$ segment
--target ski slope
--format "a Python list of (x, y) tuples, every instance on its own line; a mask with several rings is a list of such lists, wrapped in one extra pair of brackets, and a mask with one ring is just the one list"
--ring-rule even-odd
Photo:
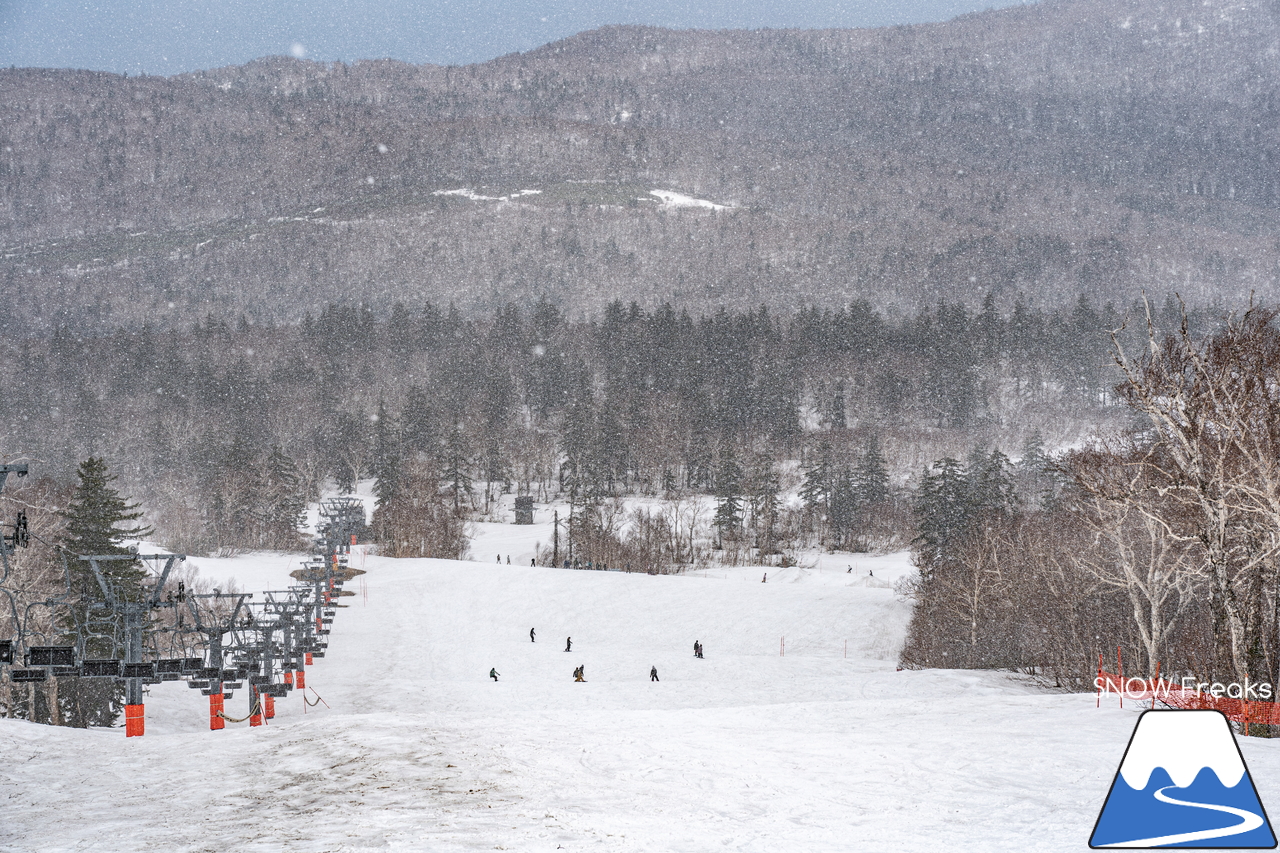
[[(1052, 695), (1010, 675), (956, 671), (897, 672), (894, 662), (910, 613), (882, 583), (908, 570), (904, 555), (858, 559), (858, 573), (845, 572), (848, 557), (828, 557), (812, 569), (719, 569), (682, 577), (533, 568), (514, 559), (521, 544), (495, 527), (479, 532), (489, 552), (510, 547), (514, 563), (461, 562), (353, 556), (367, 571), (335, 619), (328, 656), (307, 671), (307, 681), (328, 704), (307, 710), (298, 694), (277, 702), (277, 717), (267, 727), (207, 731), (207, 700), (178, 682), (150, 688), (146, 737), (126, 740), (122, 730), (69, 730), (0, 719), (0, 850), (7, 851), (603, 851), (904, 851), (1083, 850), (1124, 750), (1138, 709), (1096, 708), (1093, 695)], [(198, 562), (204, 574), (252, 589), (281, 588), (300, 557), (269, 554)], [(1241, 744), (1264, 802), (1280, 803), (1280, 749), (1250, 738)], [(248, 708), (243, 690), (227, 706), (232, 717)], [(573, 683), (571, 672), (584, 665), (587, 683)], [(706, 659), (693, 658), (693, 641), (704, 643)]]

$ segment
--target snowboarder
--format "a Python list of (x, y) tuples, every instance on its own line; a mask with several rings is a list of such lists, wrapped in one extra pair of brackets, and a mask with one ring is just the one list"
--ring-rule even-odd
[(650, 674), (651, 682), (658, 682), (659, 680), (657, 671), (656, 666), (652, 666)]
[(499, 674), (496, 672), (496, 668), (492, 668), (489, 674), (492, 679), (497, 683)]
[(762, 583), (766, 583), (767, 581), (767, 573), (764, 573), (764, 575), (762, 579)]
[(535, 635), (535, 629), (531, 627), (530, 633), (531, 643), (536, 642)]
[(847, 573), (851, 573), (852, 571), (852, 566), (850, 565), (847, 570)]
[(567, 637), (566, 644), (565, 652), (570, 652), (572, 643), (571, 637)]
[(584, 666), (580, 666), (574, 670), (574, 682), (585, 682), (584, 671)]

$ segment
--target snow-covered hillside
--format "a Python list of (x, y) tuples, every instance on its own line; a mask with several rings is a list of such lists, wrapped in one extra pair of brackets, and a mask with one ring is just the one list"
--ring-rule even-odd
[[(1095, 709), (1093, 696), (1049, 695), (1007, 675), (954, 671), (897, 672), (893, 661), (908, 618), (907, 606), (869, 577), (890, 579), (908, 568), (904, 557), (859, 558), (856, 574), (833, 558), (812, 569), (755, 569), (723, 569), (693, 576), (655, 576), (429, 560), (393, 560), (357, 553), (352, 560), (368, 570), (336, 618), (328, 656), (308, 670), (307, 681), (328, 704), (307, 710), (298, 694), (277, 702), (277, 718), (266, 728), (208, 732), (205, 699), (178, 682), (150, 688), (146, 737), (126, 740), (121, 730), (68, 730), (0, 720), (0, 851), (437, 851), (472, 850), (796, 851), (1083, 850), (1137, 714), (1134, 707)], [(253, 589), (280, 587), (298, 557), (256, 555), (228, 560), (197, 560), (205, 574)], [(1280, 795), (1280, 748), (1251, 739), (1242, 745), (1264, 802)], [(486, 529), (485, 549), (522, 548)], [(243, 691), (227, 707), (232, 717), (245, 711)], [(581, 664), (588, 681), (575, 684), (570, 673)], [(692, 657), (694, 640), (704, 643), (705, 659)]]

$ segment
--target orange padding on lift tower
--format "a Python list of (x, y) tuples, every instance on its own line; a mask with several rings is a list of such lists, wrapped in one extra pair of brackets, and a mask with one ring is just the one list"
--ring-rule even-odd
[[(305, 689), (305, 671), (302, 669), (298, 669), (295, 675), (295, 685), (296, 689), (301, 690)], [(307, 663), (310, 663), (309, 659)]]
[(125, 705), (126, 737), (139, 737), (144, 735), (144, 704), (137, 704), (135, 705)]
[(305, 665), (309, 666), (313, 665), (313, 653), (306, 653), (305, 658)]
[(274, 695), (266, 694), (261, 696), (263, 703), (264, 714), (267, 719), (273, 719), (275, 715), (274, 700)]
[(225, 728), (225, 721), (222, 716), (224, 709), (224, 695), (220, 693), (218, 694), (211, 694), (209, 698), (210, 726), (210, 730), (221, 730)]

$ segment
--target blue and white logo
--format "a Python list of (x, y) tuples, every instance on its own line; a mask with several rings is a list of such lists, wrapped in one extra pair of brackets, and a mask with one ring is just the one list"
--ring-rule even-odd
[(1220, 711), (1157, 710), (1141, 714), (1090, 840), (1090, 848), (1204, 848), (1273, 849), (1278, 844), (1227, 719)]

